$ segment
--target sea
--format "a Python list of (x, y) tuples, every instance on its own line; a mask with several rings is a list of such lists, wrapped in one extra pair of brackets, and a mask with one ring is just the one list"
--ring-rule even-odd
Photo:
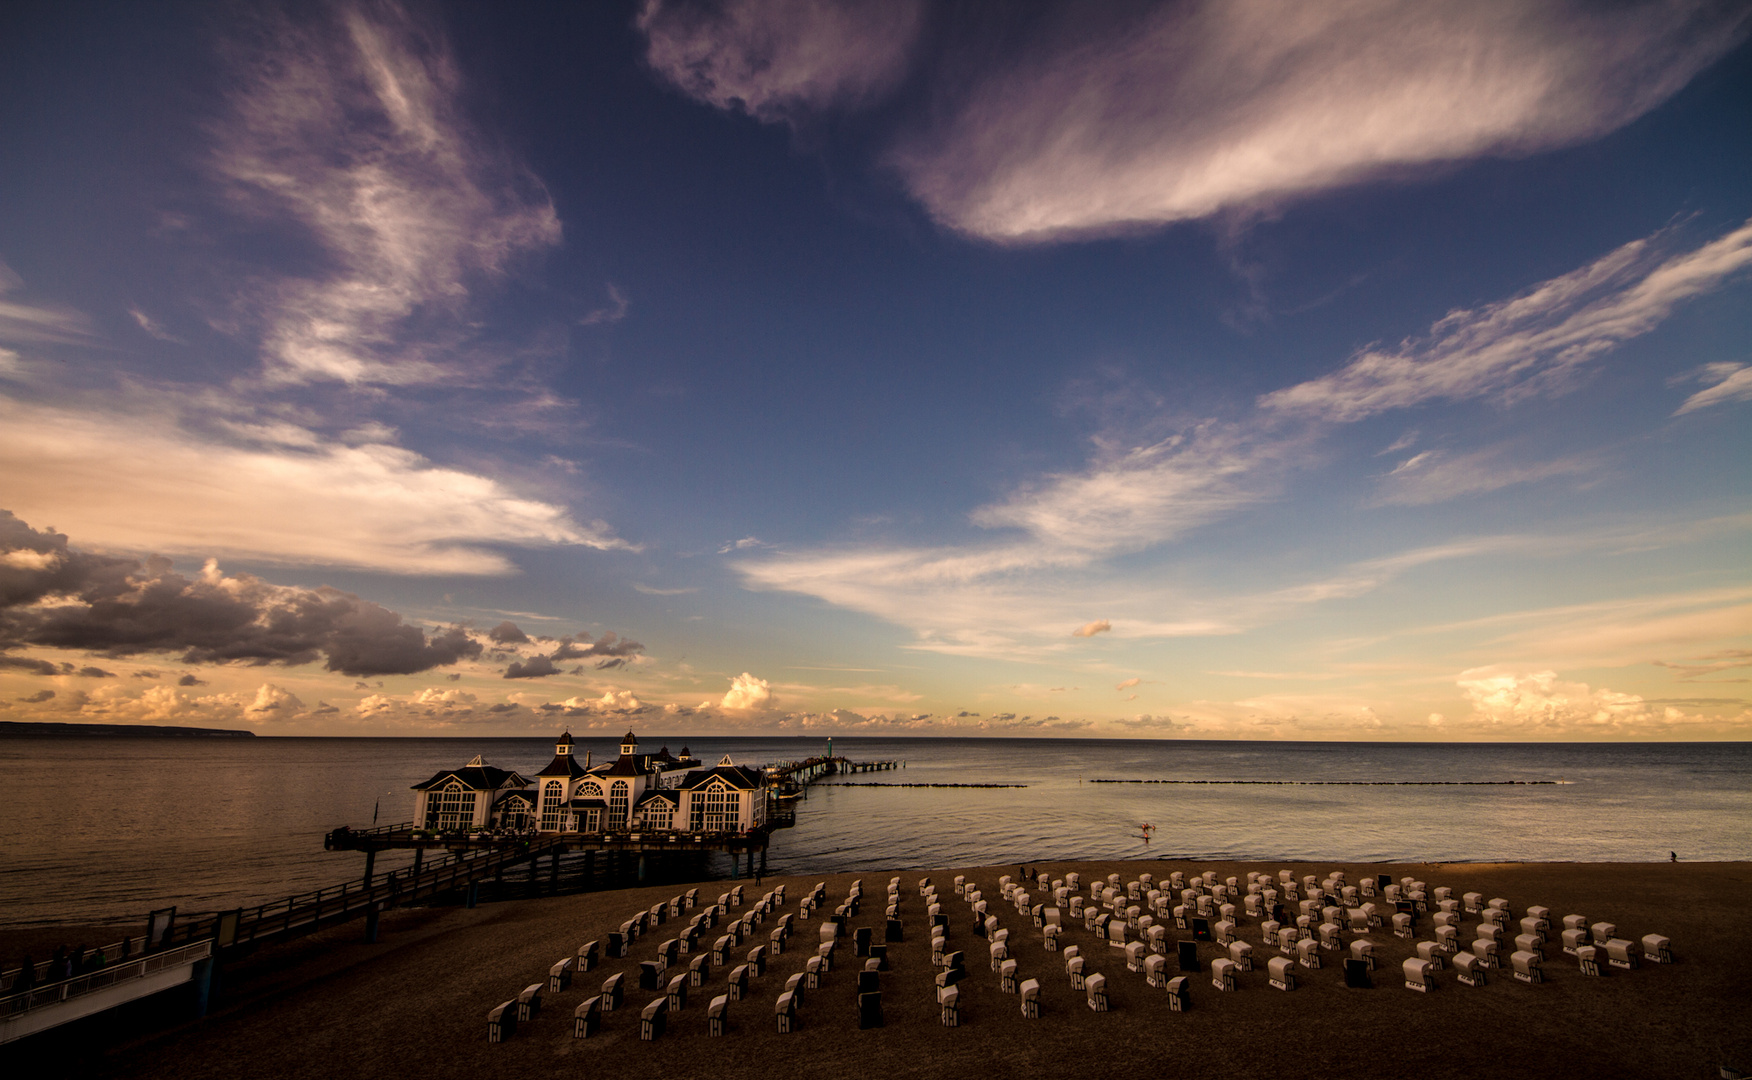
[[(1752, 860), (1752, 744), (1427, 744), (920, 738), (835, 738), (832, 751), (856, 761), (896, 761), (899, 769), (842, 776), (810, 786), (792, 828), (775, 831), (768, 854), (768, 873), (816, 873), (1080, 860), (1181, 858), (1396, 862)], [(410, 821), (416, 784), (474, 757), (533, 776), (554, 754), (548, 739), (11, 737), (0, 740), (0, 925), (125, 922), (167, 905), (188, 913), (246, 906), (359, 877), (363, 856), (323, 851), (323, 835), (333, 828)], [(679, 737), (641, 738), (641, 750), (687, 747), (708, 766), (725, 757), (750, 766), (825, 754), (826, 739)], [(577, 746), (600, 760), (618, 754), (617, 740), (585, 738)], [(727, 877), (730, 864), (718, 856), (700, 872)], [(377, 869), (397, 866), (405, 853), (385, 853)]]

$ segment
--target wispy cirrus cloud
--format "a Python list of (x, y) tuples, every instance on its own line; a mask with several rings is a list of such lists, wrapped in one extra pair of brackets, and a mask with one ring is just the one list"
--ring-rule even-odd
[(1401, 463), (1382, 479), (1380, 489), (1371, 501), (1375, 505), (1428, 505), (1561, 476), (1575, 476), (1592, 472), (1597, 466), (1589, 458), (1574, 456), (1540, 462), (1518, 462), (1505, 447), (1489, 447), (1464, 454), (1450, 455), (1437, 451), (1424, 451)]
[(999, 241), (1037, 241), (1205, 217), (1227, 209), (1268, 204), (1426, 164), (1491, 155), (1518, 155), (1590, 139), (1621, 126), (1662, 102), (1743, 35), (1745, 10), (1706, 2), (1601, 7), (1511, 0), (1412, 3), (1366, 0), (1311, 5), (1285, 0), (1230, 0), (1121, 10), (1097, 22), (1068, 14), (1024, 60), (986, 72), (969, 90), (938, 105), (946, 120), (903, 141), (892, 160), (910, 188), (938, 220), (959, 230)]
[(265, 373), (271, 382), (409, 385), (444, 381), (458, 376), (446, 347), (468, 333), (462, 315), (474, 285), (503, 274), (517, 255), (558, 243), (561, 225), (541, 184), (467, 121), (458, 104), (462, 83), (444, 38), (428, 21), (388, 2), (368, 7), (341, 7), (305, 19), (266, 15), (251, 46), (234, 49), (235, 88), (223, 119), (216, 124), (211, 164), (237, 207), (271, 226), (290, 227), (317, 248), (312, 270), (298, 276), (271, 276), (253, 281), (243, 299), (259, 324)]
[(1290, 463), (1300, 442), (1294, 433), (1262, 430), (1244, 423), (1206, 421), (1160, 441), (1131, 445), (1110, 437), (1095, 440), (1096, 455), (1084, 468), (1052, 475), (1023, 486), (1002, 501), (976, 509), (970, 519), (982, 528), (1019, 528), (1060, 561), (1080, 562), (1097, 555), (1138, 549), (1181, 536), (1192, 529), (1231, 514), (1274, 493), (1276, 467)]
[(886, 0), (880, 3), (860, 3), (853, 0), (645, 0), (636, 23), (648, 39), (647, 62), (662, 77), (692, 97), (722, 109), (739, 110), (764, 121), (780, 121), (833, 108), (857, 109), (892, 89), (902, 76), (923, 19), (924, 5), (920, 0)]
[(1691, 377), (1707, 384), (1705, 389), (1695, 392), (1683, 402), (1674, 415), (1682, 415), (1700, 409), (1733, 402), (1752, 400), (1752, 367), (1739, 363), (1721, 362), (1706, 365)]
[(19, 298), (4, 299), (7, 295), (22, 292), (24, 280), (6, 263), (0, 261), (0, 343), (32, 345), (44, 344), (91, 345), (100, 339), (95, 327), (88, 315), (68, 305), (49, 302), (28, 302)]
[(1515, 655), (1530, 663), (1579, 667), (1624, 665), (1650, 662), (1650, 657), (1720, 641), (1733, 641), (1752, 634), (1752, 588), (1741, 586), (1650, 594), (1508, 612), (1476, 619), (1425, 626), (1418, 633), (1445, 634), (1457, 631), (1495, 631), (1474, 648), (1476, 652)]
[[(1655, 660), (1652, 664), (1680, 672), (1680, 681), (1702, 681), (1704, 677), (1744, 668), (1752, 668), (1752, 649), (1739, 648), (1727, 650), (1693, 658), (1688, 662), (1678, 662)], [(1743, 677), (1710, 681), (1741, 682), (1752, 681)]]
[(937, 25), (979, 24), (920, 49), (919, 5), (790, 2), (650, 3), (640, 16), (653, 68), (698, 100), (772, 121), (866, 105), (911, 76), (927, 90), (907, 106), (887, 161), (937, 222), (998, 242), (1036, 242), (1140, 228), (1266, 205), (1423, 166), (1491, 155), (1518, 156), (1599, 137), (1648, 112), (1744, 37), (1748, 15), (1743, 5), (1700, 1), (1589, 6), (1552, 0), (1350, 0), (1312, 5), (1285, 0), (1232, 0), (1146, 5), (1056, 5), (988, 16), (945, 8)]
[[(992, 540), (940, 546), (868, 545), (835, 550), (787, 551), (735, 564), (748, 586), (807, 594), (911, 628), (920, 648), (961, 654), (1036, 658), (1064, 646), (1062, 627), (1082, 625), (1092, 605), (1111, 612), (1112, 634), (1118, 638), (1231, 635), (1301, 605), (1362, 595), (1414, 567), (1430, 562), (1526, 548), (1529, 537), (1495, 537), (1429, 546), (1346, 566), (1306, 582), (1242, 598), (1195, 600), (1182, 590), (1121, 579), (1111, 568), (1115, 559), (1166, 546), (1200, 528), (1276, 498), (1312, 460), (1320, 439), (1338, 425), (1436, 400), (1466, 400), (1497, 393), (1512, 401), (1558, 386), (1557, 376), (1657, 327), (1682, 302), (1722, 287), (1752, 262), (1752, 222), (1689, 251), (1669, 252), (1671, 236), (1659, 233), (1495, 305), (1451, 314), (1436, 323), (1429, 337), (1392, 352), (1364, 351), (1333, 374), (1261, 396), (1255, 409), (1237, 418), (1199, 420), (1170, 437), (1131, 441), (1104, 432), (1081, 468), (1047, 474), (968, 514), (970, 523), (995, 534)], [(1518, 461), (1502, 446), (1455, 454), (1429, 450), (1400, 464), (1371, 500), (1377, 504), (1424, 505), (1593, 469), (1592, 460), (1579, 454), (1533, 464)]]
[(518, 495), (498, 479), (438, 465), (404, 448), (380, 442), (342, 443), (290, 424), (243, 432), (232, 442), (184, 431), (171, 417), (31, 406), (0, 397), (0, 473), (8, 477), (5, 494), (10, 509), (32, 520), (52, 521), (87, 543), (107, 548), (235, 557), (284, 564), (322, 564), (405, 574), (506, 574), (515, 568), (496, 547), (574, 545), (604, 550), (632, 548), (601, 522), (579, 523), (560, 505)]
[(1435, 401), (1460, 401), (1495, 395), (1510, 400), (1540, 392), (1573, 369), (1657, 328), (1683, 302), (1716, 290), (1752, 265), (1752, 221), (1698, 248), (1667, 255), (1669, 237), (1661, 234), (1633, 241), (1575, 271), (1543, 282), (1519, 296), (1474, 310), (1455, 311), (1434, 324), (1426, 338), (1402, 342), (1397, 349), (1366, 349), (1334, 373), (1263, 395), (1258, 402), (1265, 410), (1345, 422)]

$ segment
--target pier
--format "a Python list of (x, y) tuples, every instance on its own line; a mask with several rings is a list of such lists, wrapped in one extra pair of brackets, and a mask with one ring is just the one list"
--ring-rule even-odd
[(768, 765), (764, 771), (768, 779), (769, 789), (784, 788), (801, 789), (812, 783), (831, 776), (895, 770), (903, 766), (901, 762), (891, 760), (885, 761), (854, 762), (843, 756), (826, 755)]
[[(566, 880), (561, 860), (570, 857), (574, 887), (580, 877), (584, 888), (645, 883), (653, 863), (717, 852), (730, 856), (732, 880), (764, 873), (771, 834), (796, 822), (793, 803), (811, 784), (828, 777), (895, 770), (904, 764), (896, 761), (859, 762), (830, 754), (768, 765), (758, 771), (764, 781), (765, 821), (737, 831), (614, 830), (587, 832), (468, 830), (436, 833), (409, 822), (370, 828), (337, 827), (324, 836), (324, 850), (364, 853), (363, 875), (333, 886), (229, 911), (179, 912), (173, 908), (151, 913), (149, 935), (128, 938), (74, 959), (81, 962), (99, 952), (109, 959), (102, 968), (52, 980), (49, 961), (40, 963), (28, 979), (22, 969), (0, 972), (0, 1045), (173, 988), (194, 984), (196, 1014), (204, 1014), (216, 971), (226, 956), (362, 919), (366, 941), (376, 941), (383, 911), (458, 895), (469, 908), (479, 900), (482, 883), (505, 885), (505, 872), (527, 866), (530, 893), (558, 892)], [(375, 871), (378, 852), (412, 850), (413, 864), (383, 874)]]
[(225, 954), (303, 935), (357, 919), (365, 919), (367, 940), (376, 940), (378, 917), (387, 909), (462, 891), (471, 905), (477, 884), (513, 865), (547, 856), (555, 847), (545, 841), (522, 847), (464, 851), (397, 871), (231, 911), (178, 914), (173, 908), (154, 914), (164, 921), (156, 935), (124, 939), (100, 950), (108, 957), (118, 957), (100, 969), (60, 980), (49, 980), (49, 963), (39, 963), (30, 989), (19, 991), (22, 968), (0, 973), (0, 1045), (161, 991), (195, 982), (198, 1013), (204, 1012), (213, 967)]

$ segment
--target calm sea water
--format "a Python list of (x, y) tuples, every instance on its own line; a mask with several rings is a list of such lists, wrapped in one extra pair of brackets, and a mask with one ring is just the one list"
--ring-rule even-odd
[[(1687, 860), (1752, 859), (1752, 744), (1442, 745), (845, 738), (833, 748), (855, 760), (902, 760), (904, 771), (862, 774), (812, 787), (794, 828), (777, 832), (768, 856), (771, 872), (814, 872), (1106, 858), (1190, 857), (1367, 861), (1650, 861), (1674, 851)], [(551, 742), (537, 739), (238, 739), (0, 739), (0, 824), (0, 924), (132, 918), (157, 905), (216, 911), (354, 878), (363, 866), (360, 855), (324, 853), (322, 835), (338, 824), (368, 825), (379, 802), (383, 824), (411, 819), (414, 784), (481, 753), (490, 763), (533, 774), (553, 756)], [(747, 765), (822, 753), (824, 740), (667, 738), (710, 764), (726, 753)], [(1095, 784), (1098, 779), (1297, 781), (1290, 784)], [(1006, 783), (1026, 788), (961, 789), (858, 786), (873, 783)], [(1564, 781), (1530, 786), (1434, 786), (1427, 781)], [(1420, 785), (1358, 786), (1306, 783), (1317, 781), (1420, 781)], [(618, 751), (612, 740), (584, 740), (599, 760)], [(1140, 840), (1142, 822), (1155, 826), (1150, 842)]]

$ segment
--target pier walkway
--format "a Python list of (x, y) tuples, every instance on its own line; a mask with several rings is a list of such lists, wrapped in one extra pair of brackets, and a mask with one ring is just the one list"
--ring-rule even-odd
[(174, 915), (149, 952), (147, 938), (130, 938), (101, 949), (106, 957), (122, 957), (97, 970), (50, 982), (48, 962), (39, 963), (32, 988), (18, 992), (22, 969), (0, 972), (0, 1045), (188, 982), (197, 981), (197, 1011), (203, 1011), (210, 965), (222, 952), (299, 936), (364, 917), (367, 938), (375, 940), (377, 920), (384, 910), (472, 887), (512, 865), (535, 860), (559, 848), (546, 840), (514, 847), (463, 851), (430, 863), (231, 911)]

